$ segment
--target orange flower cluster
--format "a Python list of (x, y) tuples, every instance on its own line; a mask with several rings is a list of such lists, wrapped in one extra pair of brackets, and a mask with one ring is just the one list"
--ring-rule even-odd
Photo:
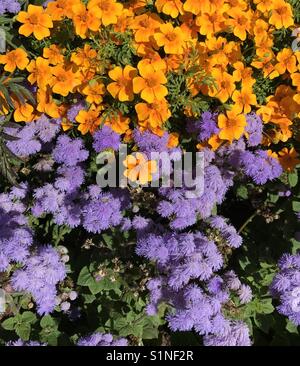
[[(95, 132), (102, 123), (109, 124), (117, 133), (124, 134), (124, 139), (130, 140), (131, 129), (136, 125), (160, 135), (168, 128), (171, 133), (174, 104), (181, 102), (182, 116), (197, 118), (198, 115), (190, 105), (201, 98), (209, 99), (220, 112), (218, 119), (219, 134), (210, 138), (205, 145), (215, 149), (223, 143), (231, 143), (245, 134), (246, 120), (245, 115), (251, 112), (259, 114), (266, 125), (264, 144), (269, 147), (272, 143), (286, 142), (291, 138), (293, 121), (300, 116), (300, 52), (294, 52), (290, 45), (280, 46), (277, 35), (295, 26), (292, 6), (285, 0), (181, 0), (129, 0), (121, 3), (116, 0), (53, 0), (45, 7), (29, 5), (27, 11), (21, 11), (16, 18), (20, 24), (19, 33), (27, 37), (32, 36), (46, 43), (42, 54), (30, 58), (23, 49), (12, 50), (0, 58), (6, 72), (12, 73), (16, 70), (27, 70), (29, 83), (37, 87), (35, 108), (28, 102), (16, 105), (15, 120), (29, 122), (43, 113), (55, 118), (62, 118), (64, 128), (69, 129), (75, 125), (66, 117), (71, 99), (79, 94), (84, 98), (88, 107), (78, 113), (75, 124), (82, 134)], [(126, 42), (131, 54), (127, 63), (114, 57), (114, 47), (103, 56), (103, 50), (109, 43), (121, 51)], [(72, 42), (59, 45), (53, 41), (57, 32), (66, 32), (69, 26), (76, 38), (75, 47)], [(176, 95), (169, 81), (177, 76), (185, 79)], [(266, 91), (263, 99), (258, 97), (260, 86), (256, 84), (259, 77), (261, 85), (273, 83), (274, 88)], [(283, 149), (280, 159), (284, 163), (284, 154), (294, 155)], [(113, 113), (108, 113), (114, 105)]]

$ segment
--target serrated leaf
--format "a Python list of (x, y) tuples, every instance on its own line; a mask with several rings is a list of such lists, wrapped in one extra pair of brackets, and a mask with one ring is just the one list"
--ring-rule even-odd
[(6, 330), (14, 330), (15, 325), (16, 323), (16, 319), (14, 317), (10, 317), (12, 318), (9, 318), (5, 320), (1, 323), (2, 328)]
[(21, 316), (22, 322), (29, 323), (34, 323), (37, 319), (36, 315), (33, 313), (29, 311), (25, 311)]
[(57, 323), (55, 319), (53, 319), (50, 315), (46, 315), (45, 317), (44, 315), (40, 322), (41, 327), (44, 328), (55, 328), (57, 327)]
[(89, 271), (88, 267), (86, 266), (81, 269), (81, 270), (78, 277), (77, 284), (83, 286), (88, 286), (94, 282), (95, 281), (93, 277)]
[(25, 341), (29, 340), (31, 329), (31, 327), (29, 323), (21, 323), (21, 324), (16, 326), (15, 330), (17, 334), (21, 339)]

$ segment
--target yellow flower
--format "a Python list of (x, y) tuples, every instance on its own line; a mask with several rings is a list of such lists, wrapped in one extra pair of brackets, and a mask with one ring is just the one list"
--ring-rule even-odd
[(157, 172), (157, 165), (156, 161), (151, 160), (149, 161), (144, 154), (138, 152), (134, 155), (129, 155), (122, 164), (127, 168), (123, 175), (133, 182), (137, 182), (142, 185), (152, 181), (152, 174)]
[(100, 104), (103, 100), (103, 96), (105, 92), (105, 89), (104, 84), (98, 82), (94, 80), (91, 80), (88, 84), (88, 85), (84, 87), (82, 91), (86, 96), (86, 101), (91, 104), (93, 103), (96, 104)]
[(274, 25), (277, 29), (286, 28), (290, 27), (290, 26), (294, 25), (293, 14), (292, 9), (290, 4), (283, 0), (273, 0), (272, 10), (272, 14), (269, 20), (270, 24)]
[(253, 95), (252, 89), (248, 88), (242, 88), (242, 90), (238, 91), (239, 90), (235, 90), (232, 96), (232, 99), (235, 103), (233, 109), (238, 113), (243, 113), (247, 114), (251, 112), (251, 105), (256, 105), (257, 103), (256, 97), (254, 93)]
[(131, 101), (134, 99), (133, 88), (133, 79), (137, 74), (137, 70), (130, 65), (126, 65), (124, 69), (118, 66), (116, 67), (108, 73), (109, 77), (115, 82), (108, 84), (107, 89), (112, 96), (117, 99), (123, 102), (126, 101)]
[(283, 168), (285, 170), (289, 172), (293, 171), (298, 164), (300, 164), (300, 160), (298, 159), (299, 155), (296, 151), (294, 147), (292, 147), (289, 151), (288, 148), (284, 148), (278, 153), (279, 157), (279, 161)]
[(5, 71), (10, 72), (14, 72), (16, 68), (23, 70), (25, 69), (29, 62), (27, 55), (27, 53), (22, 49), (21, 48), (17, 48), (16, 50), (11, 51), (4, 55), (0, 55), (0, 64), (5, 64), (4, 69)]
[(165, 53), (170, 54), (183, 54), (184, 51), (185, 41), (184, 33), (182, 32), (181, 28), (177, 27), (174, 28), (171, 23), (168, 23), (160, 25), (160, 33), (156, 33), (154, 34), (154, 38), (158, 46), (162, 47), (163, 45)]
[(88, 133), (88, 132), (93, 133), (97, 130), (101, 123), (101, 120), (99, 114), (100, 111), (98, 107), (97, 109), (91, 109), (87, 111), (85, 110), (80, 110), (75, 119), (80, 125), (79, 124), (78, 130), (84, 135)]
[(235, 111), (227, 111), (227, 115), (221, 114), (218, 117), (218, 126), (221, 130), (219, 134), (219, 138), (221, 139), (230, 141), (232, 144), (233, 140), (237, 140), (243, 135), (245, 128), (247, 124), (245, 116), (242, 114), (238, 114), (237, 115)]
[(80, 80), (74, 72), (70, 69), (67, 70), (62, 66), (59, 65), (52, 68), (54, 77), (52, 82), (52, 86), (53, 92), (59, 94), (63, 96), (67, 96), (70, 92), (73, 92), (74, 88), (80, 84)]
[(134, 93), (141, 93), (141, 98), (149, 103), (153, 103), (155, 99), (161, 100), (168, 94), (168, 90), (163, 84), (167, 84), (167, 80), (163, 72), (159, 70), (157, 72), (152, 65), (146, 65), (146, 66), (138, 64), (139, 72), (141, 76), (135, 77), (133, 80), (133, 89)]
[(119, 3), (118, 3), (114, 0), (90, 0), (88, 4), (88, 9), (98, 18), (99, 18), (104, 26), (107, 26), (111, 24), (116, 24), (119, 16), (122, 14), (123, 9), (123, 5)]
[(50, 16), (44, 10), (42, 6), (36, 6), (29, 4), (27, 12), (23, 11), (19, 12), (16, 19), (23, 24), (19, 29), (19, 33), (27, 37), (33, 34), (39, 41), (46, 37), (50, 36), (49, 28), (53, 28), (53, 24)]

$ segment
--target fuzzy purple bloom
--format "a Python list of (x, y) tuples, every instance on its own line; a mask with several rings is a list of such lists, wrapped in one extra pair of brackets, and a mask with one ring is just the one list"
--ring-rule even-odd
[(111, 127), (104, 125), (100, 130), (96, 131), (96, 132), (93, 137), (94, 139), (93, 147), (96, 152), (100, 152), (104, 150), (109, 149), (117, 150), (119, 149), (120, 141), (120, 135), (115, 132), (111, 129)]

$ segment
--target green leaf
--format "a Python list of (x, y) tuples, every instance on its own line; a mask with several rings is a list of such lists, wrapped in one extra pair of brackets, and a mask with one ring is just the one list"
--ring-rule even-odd
[(40, 324), (42, 328), (57, 328), (57, 323), (55, 319), (54, 319), (49, 315), (44, 316), (41, 320), (40, 323)]
[(256, 302), (256, 309), (257, 313), (264, 314), (269, 314), (273, 312), (274, 310), (274, 308), (272, 304), (272, 299), (270, 298), (266, 299), (257, 299)]
[(298, 334), (298, 327), (294, 324), (288, 320), (287, 322), (286, 329), (290, 333)]
[(292, 172), (294, 173), (290, 173), (288, 176), (288, 181), (291, 187), (295, 187), (297, 185), (298, 181), (298, 176), (297, 172)]
[(1, 323), (2, 328), (4, 328), (6, 330), (14, 330), (16, 322), (16, 318), (15, 317), (11, 317), (5, 320)]
[(88, 286), (94, 282), (94, 278), (93, 277), (89, 271), (89, 270), (87, 266), (86, 266), (82, 268), (78, 277), (77, 284), (83, 286)]
[(248, 197), (248, 190), (246, 186), (239, 186), (237, 190), (237, 196), (243, 198), (243, 199), (247, 199)]
[(300, 212), (300, 201), (293, 201), (292, 206), (294, 211), (296, 212)]
[(33, 313), (29, 311), (25, 311), (21, 316), (22, 322), (27, 323), (34, 323), (37, 319), (36, 315)]
[(29, 340), (31, 329), (31, 327), (29, 323), (22, 323), (18, 325), (17, 325), (15, 329), (15, 330), (17, 334), (21, 339), (26, 341)]

